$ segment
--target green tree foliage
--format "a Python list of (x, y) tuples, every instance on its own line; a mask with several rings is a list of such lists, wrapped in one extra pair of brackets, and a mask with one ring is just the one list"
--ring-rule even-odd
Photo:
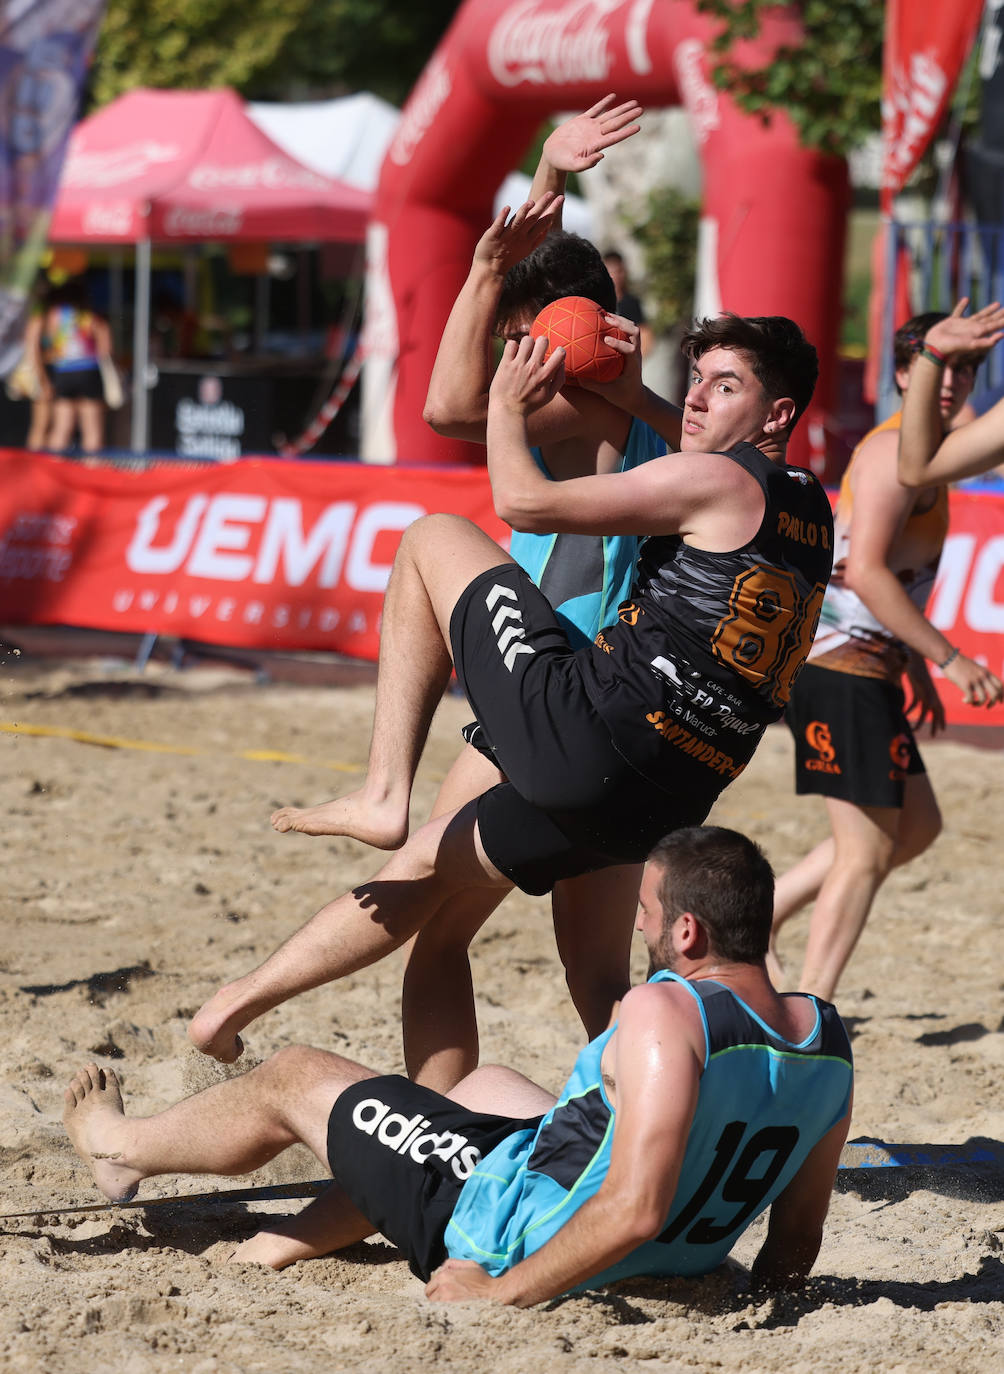
[(699, 216), (699, 203), (675, 187), (662, 185), (647, 194), (638, 220), (624, 216), (633, 239), (642, 247), (645, 265), (646, 296), (658, 303), (650, 322), (656, 334), (667, 333), (682, 321), (690, 321), (693, 310)]
[(879, 127), (879, 104), (881, 89), (881, 58), (885, 7), (884, 0), (794, 0), (806, 34), (803, 46), (781, 48), (768, 66), (759, 69), (740, 65), (732, 54), (736, 43), (757, 35), (762, 13), (777, 7), (776, 0), (696, 0), (699, 9), (721, 21), (722, 27), (711, 47), (716, 59), (711, 76), (718, 87), (728, 91), (742, 108), (769, 121), (772, 110), (786, 110), (805, 145), (828, 153), (845, 154)]
[(247, 98), (306, 98), (366, 89), (401, 104), (454, 15), (459, 0), (423, 0), (421, 5), (405, 6), (398, 0), (109, 0), (89, 86), (93, 102), (98, 106), (137, 86), (193, 90), (231, 85)]

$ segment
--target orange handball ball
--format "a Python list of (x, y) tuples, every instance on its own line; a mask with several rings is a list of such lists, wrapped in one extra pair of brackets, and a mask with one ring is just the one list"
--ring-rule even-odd
[(611, 381), (623, 372), (624, 356), (604, 341), (604, 335), (627, 340), (627, 334), (605, 322), (603, 309), (588, 297), (570, 296), (556, 300), (542, 309), (533, 322), (530, 332), (533, 338), (544, 336), (548, 338), (547, 358), (559, 346), (565, 348), (565, 370), (567, 379), (572, 382), (587, 380), (599, 382)]

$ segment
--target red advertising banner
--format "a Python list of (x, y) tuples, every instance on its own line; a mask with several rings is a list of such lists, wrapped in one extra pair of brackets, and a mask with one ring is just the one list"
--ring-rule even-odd
[(914, 0), (887, 0), (884, 50), (882, 112), (883, 132), (882, 209), (890, 212), (893, 197), (902, 189), (937, 129), (952, 96), (959, 75), (975, 40), (983, 10), (983, 0), (956, 0), (951, 4), (919, 4)]
[[(966, 655), (985, 663), (999, 677), (1004, 678), (1004, 491), (962, 489), (950, 493), (950, 531), (943, 550), (938, 575), (926, 612), (930, 620)], [(931, 669), (950, 723), (971, 725), (1004, 724), (1004, 705), (988, 709), (965, 705), (955, 687), (941, 683), (938, 669)]]
[[(0, 623), (60, 624), (133, 633), (151, 632), (221, 645), (269, 650), (329, 651), (371, 660), (377, 658), (382, 598), (401, 533), (416, 517), (440, 510), (466, 515), (505, 545), (509, 532), (495, 515), (484, 468), (429, 469), (257, 459), (196, 469), (166, 466), (140, 473), (92, 467), (18, 450), (0, 450)], [(1004, 676), (1004, 492), (961, 490), (951, 494), (951, 528), (927, 614), (954, 644)], [(989, 712), (964, 706), (956, 689), (946, 685), (943, 696), (951, 723), (997, 724), (1004, 707)]]
[(257, 459), (196, 469), (165, 466), (139, 473), (92, 467), (17, 450), (0, 450), (0, 620), (13, 624), (62, 624), (135, 633), (152, 632), (229, 646), (279, 650), (325, 650), (366, 659), (377, 658), (381, 602), (402, 530), (420, 515), (445, 510), (467, 516), (496, 537), (507, 541), (508, 529), (495, 517), (485, 469), (442, 471), (334, 463), (317, 464)]

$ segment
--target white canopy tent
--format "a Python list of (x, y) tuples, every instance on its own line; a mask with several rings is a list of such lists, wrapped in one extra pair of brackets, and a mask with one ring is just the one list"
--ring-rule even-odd
[[(249, 102), (246, 108), (251, 118), (277, 145), (304, 165), (326, 176), (367, 191), (375, 191), (383, 159), (398, 126), (400, 110), (371, 93), (361, 93), (326, 101), (294, 103)], [(563, 220), (566, 229), (592, 239), (594, 227), (592, 211), (584, 198), (572, 195), (566, 198)], [(527, 199), (531, 179), (520, 173), (511, 173), (502, 184), (495, 198), (496, 213), (504, 203), (515, 206)]]

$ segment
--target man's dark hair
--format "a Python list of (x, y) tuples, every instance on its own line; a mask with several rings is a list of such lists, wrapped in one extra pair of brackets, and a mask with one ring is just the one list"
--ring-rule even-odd
[(746, 317), (726, 313), (720, 316), (696, 321), (694, 327), (682, 338), (681, 349), (692, 365), (710, 349), (721, 348), (736, 351), (746, 356), (759, 383), (770, 400), (791, 397), (795, 403), (793, 418), (785, 430), (788, 435), (811, 400), (818, 376), (818, 358), (816, 350), (795, 322), (784, 316)]
[(602, 254), (604, 262), (613, 262), (619, 265), (624, 265), (625, 261), (623, 254), (618, 249), (609, 249)]
[(594, 301), (604, 309), (613, 312), (616, 304), (616, 294), (611, 277), (598, 251), (590, 241), (576, 234), (558, 230), (551, 232), (529, 256), (513, 266), (506, 275), (497, 313), (497, 323), (502, 327), (519, 316), (535, 316), (548, 304), (565, 296), (584, 296)]
[(947, 318), (947, 313), (942, 311), (928, 311), (917, 315), (905, 322), (894, 334), (894, 366), (896, 370), (906, 369), (920, 350), (927, 332), (935, 324)]
[(745, 963), (758, 963), (766, 956), (773, 918), (774, 874), (770, 864), (758, 844), (736, 831), (716, 826), (695, 826), (674, 831), (658, 842), (648, 858), (663, 871), (659, 892), (666, 933), (677, 917), (688, 911), (698, 918), (706, 930), (713, 954), (724, 960)]
[[(927, 332), (937, 323), (947, 318), (947, 313), (942, 311), (928, 311), (917, 315), (905, 322), (894, 334), (894, 372), (909, 369), (913, 359), (921, 350)], [(974, 373), (986, 355), (985, 351), (978, 350), (955, 358), (953, 369), (958, 370), (967, 367)], [(902, 388), (893, 376), (897, 391), (902, 395)]]

